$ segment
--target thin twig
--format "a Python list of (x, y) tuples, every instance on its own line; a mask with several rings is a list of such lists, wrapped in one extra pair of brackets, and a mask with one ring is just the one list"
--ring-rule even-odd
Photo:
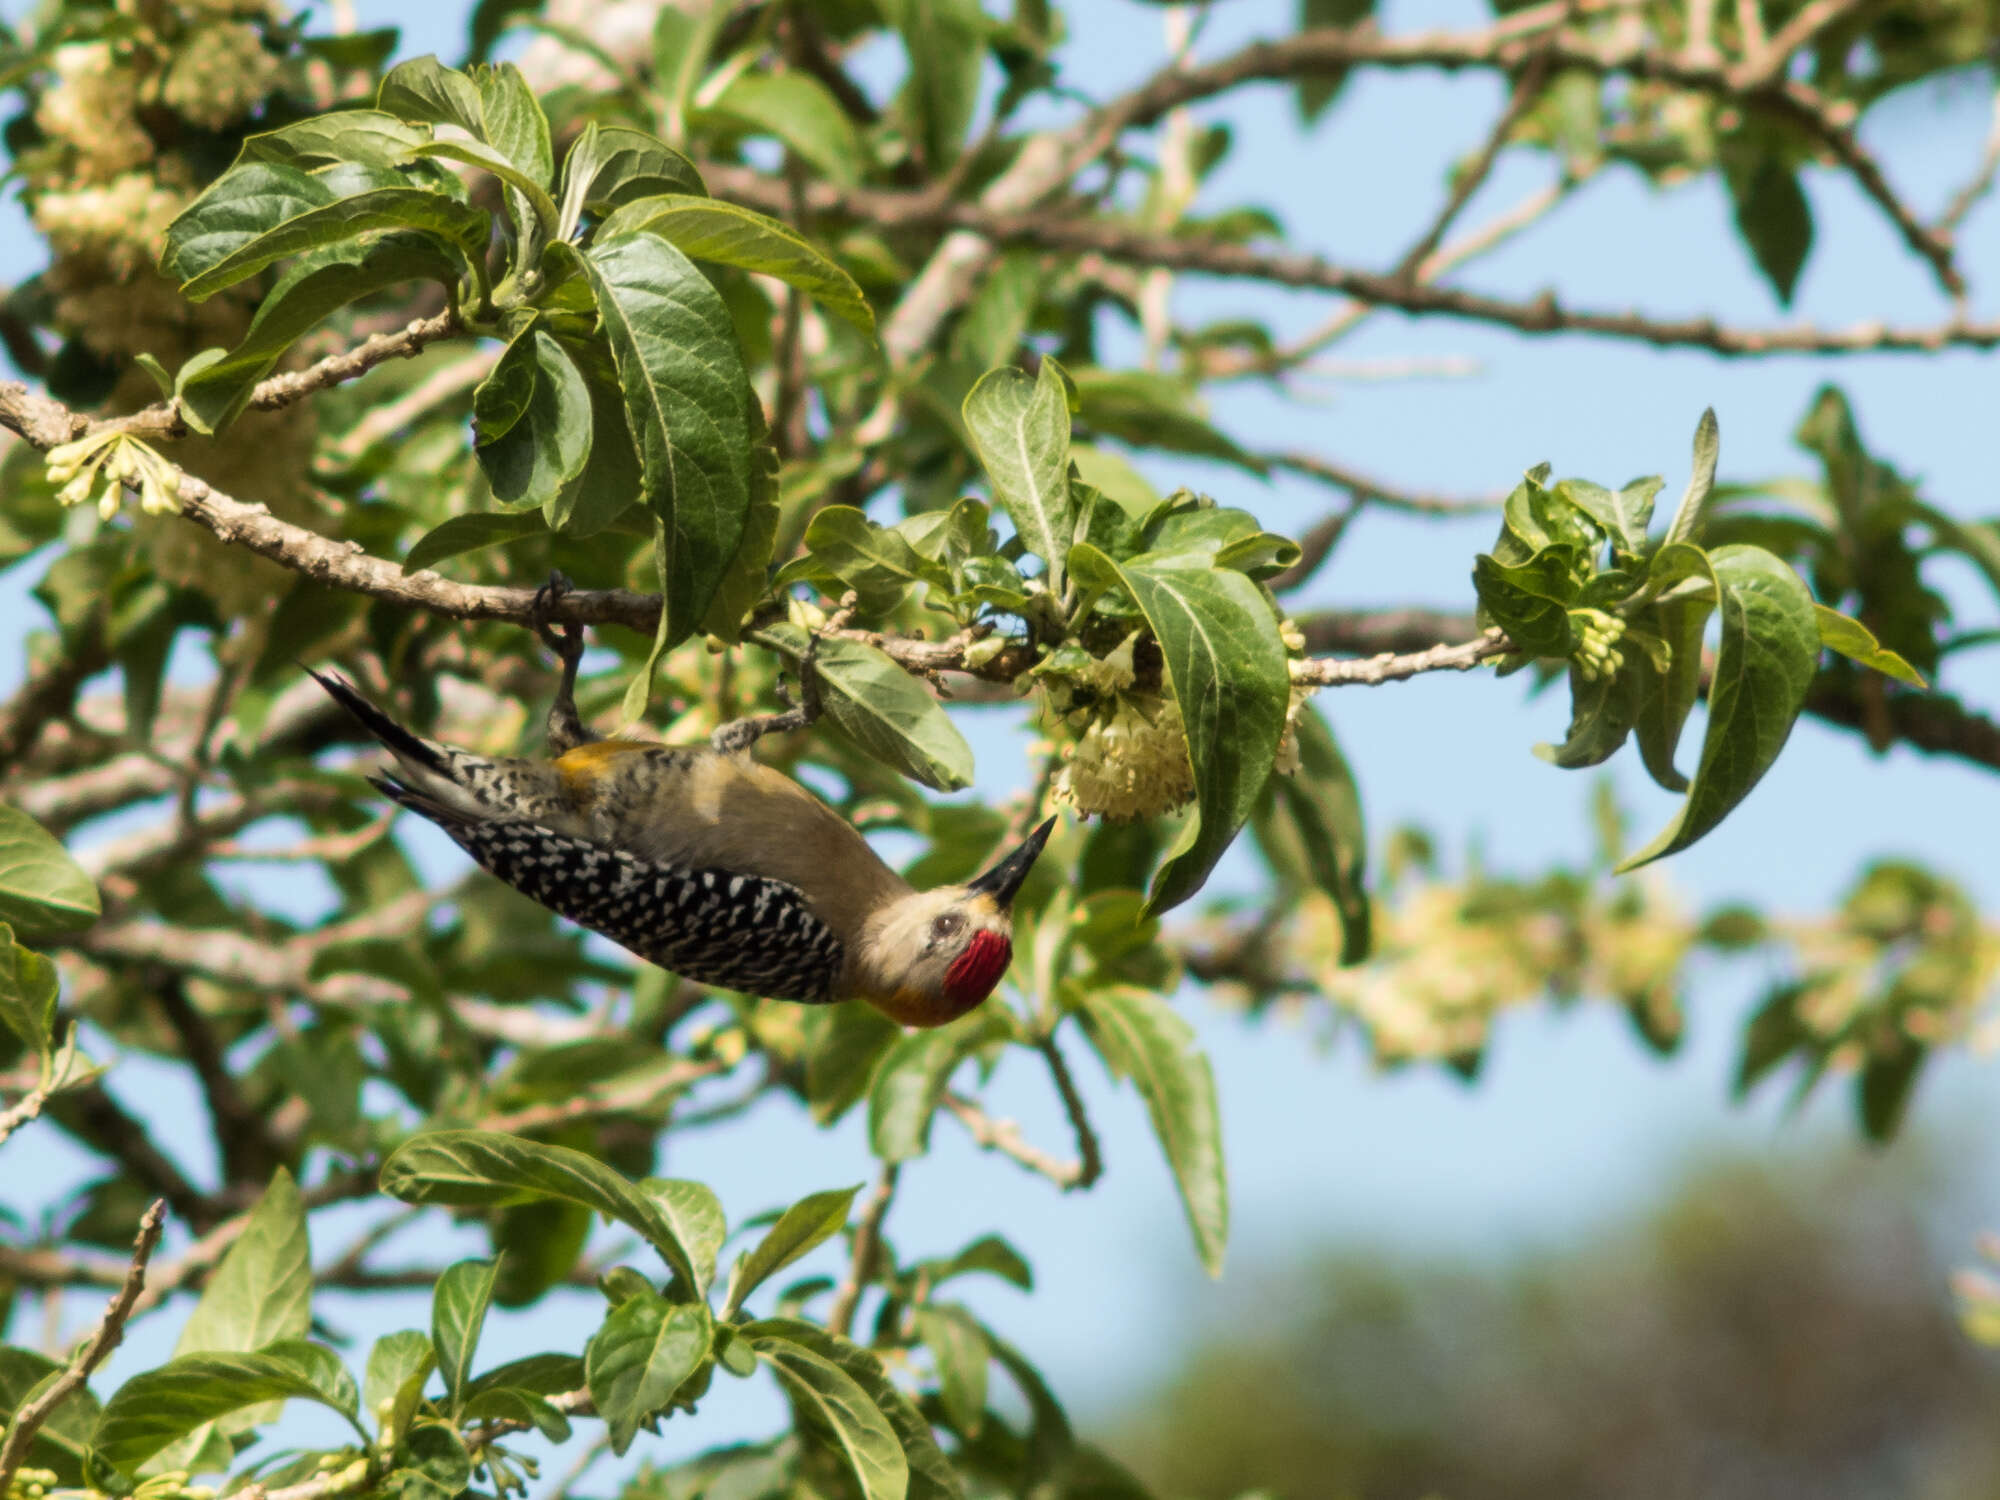
[(1932, 227), (1934, 233), (1954, 237), (1972, 210), (1991, 190), (2000, 171), (2000, 90), (1996, 90), (1993, 107), (1993, 119), (1980, 161), (1972, 177), (1954, 196)]
[(147, 1266), (163, 1232), (167, 1204), (163, 1200), (155, 1200), (142, 1216), (132, 1258), (122, 1286), (109, 1304), (90, 1340), (46, 1390), (18, 1410), (0, 1447), (0, 1496), (6, 1493), (40, 1429), (59, 1406), (74, 1394), (122, 1341), (124, 1329), (145, 1286)]
[(836, 1292), (826, 1323), (828, 1332), (844, 1337), (850, 1333), (857, 1305), (864, 1288), (873, 1276), (881, 1242), (882, 1227), (894, 1199), (900, 1171), (899, 1163), (890, 1162), (883, 1165), (875, 1188), (855, 1229), (848, 1273)]
[(1741, 85), (1751, 91), (1768, 88), (1783, 76), (1793, 54), (1810, 43), (1821, 33), (1863, 8), (1871, 0), (1810, 0), (1755, 52), (1738, 75)]
[[(332, 354), (303, 370), (277, 374), (257, 383), (248, 402), (251, 409), (274, 410), (292, 405), (308, 396), (352, 380), (392, 359), (413, 357), (429, 345), (457, 335), (462, 331), (456, 312), (448, 310), (433, 317), (416, 319), (397, 331), (373, 335), (355, 347)], [(99, 423), (85, 423), (82, 430), (106, 426), (147, 439), (169, 439), (187, 436), (188, 430), (175, 403), (163, 401), (134, 413)]]
[(1497, 512), (1501, 497), (1469, 497), (1427, 493), (1392, 486), (1327, 459), (1300, 450), (1262, 455), (1268, 466), (1314, 479), (1381, 508), (1434, 517), (1457, 517)]
[(1340, 660), (1318, 659), (1294, 662), (1290, 670), (1293, 683), (1313, 687), (1354, 684), (1374, 686), (1436, 671), (1464, 671), (1516, 649), (1502, 632), (1489, 629), (1474, 641), (1438, 646), (1406, 654), (1387, 653), (1363, 660)]
[(1491, 128), (1479, 152), (1456, 176), (1446, 201), (1424, 234), (1406, 252), (1391, 274), (1404, 279), (1414, 278), (1443, 240), (1460, 213), (1483, 186), (1520, 120), (1538, 102), (1550, 71), (1542, 54), (1536, 54), (1513, 86), (1508, 102)]
[(1027, 1170), (1045, 1178), (1064, 1191), (1079, 1187), (1084, 1165), (1079, 1161), (1066, 1161), (1029, 1143), (1015, 1120), (990, 1115), (971, 1099), (951, 1091), (944, 1096), (944, 1105), (964, 1127), (978, 1148), (1005, 1156)]
[(1044, 1055), (1057, 1091), (1075, 1134), (1079, 1160), (1079, 1170), (1072, 1186), (1080, 1191), (1090, 1188), (1102, 1176), (1103, 1164), (1100, 1144), (1088, 1117), (1084, 1103), (1052, 1031), (1038, 1039), (1037, 1048)]
[(730, 1065), (718, 1059), (680, 1061), (660, 1073), (619, 1088), (582, 1092), (565, 1099), (486, 1117), (477, 1122), (482, 1131), (506, 1134), (521, 1134), (562, 1124), (614, 1114), (641, 1113), (682, 1092), (699, 1081), (729, 1071)]

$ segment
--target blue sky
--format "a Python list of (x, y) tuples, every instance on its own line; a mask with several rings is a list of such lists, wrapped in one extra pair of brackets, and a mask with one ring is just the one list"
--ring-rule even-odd
[[(1186, 997), (1219, 1074), (1233, 1184), (1232, 1284), (1315, 1237), (1492, 1256), (1569, 1238), (1657, 1196), (1692, 1157), (1721, 1148), (1768, 1154), (1851, 1131), (1844, 1089), (1786, 1117), (1774, 1090), (1738, 1110), (1726, 1102), (1737, 1027), (1762, 974), (1704, 964), (1692, 986), (1690, 1044), (1670, 1063), (1651, 1059), (1607, 1009), (1525, 1013), (1504, 1022), (1476, 1088), (1428, 1070), (1378, 1076), (1352, 1043), (1322, 1050), (1316, 1028), (1274, 1019), (1251, 1029)], [(1311, 406), (1244, 389), (1217, 401), (1217, 416), (1247, 447), (1303, 447), (1413, 487), (1491, 492), (1537, 461), (1609, 484), (1661, 472), (1676, 495), (1702, 407), (1719, 411), (1725, 480), (1805, 470), (1788, 434), (1822, 381), (1845, 386), (1874, 449), (1924, 480), (1927, 499), (1965, 517), (1992, 513), (1991, 356), (1736, 362), (1586, 339), (1534, 340), (1467, 325), (1383, 315), (1340, 349), (1342, 356), (1462, 355), (1478, 363), (1470, 378), (1342, 385)], [(939, 1123), (935, 1153), (908, 1171), (889, 1234), (903, 1253), (945, 1251), (993, 1229), (1009, 1234), (1037, 1265), (1036, 1295), (982, 1292), (978, 1304), (1087, 1413), (1135, 1396), (1218, 1300), (1197, 1269), (1178, 1205), (1138, 1100), (1078, 1057), (1111, 1170), (1094, 1192), (1068, 1197), (969, 1147), (951, 1121)], [(1964, 883), (1989, 907), (2000, 897), (1993, 779), (1899, 750), (1877, 759), (1857, 739), (1804, 724), (1771, 778), (1710, 838), (1666, 867), (1694, 905), (1744, 896), (1783, 912), (1822, 910), (1871, 856), (1913, 852)], [(1588, 851), (1587, 779), (1546, 767), (1528, 748), (1562, 733), (1565, 705), (1480, 674), (1320, 695), (1358, 771), (1373, 830), (1421, 822), (1455, 858), (1476, 837), (1490, 866), (1528, 871)], [(1286, 90), (1259, 87), (1228, 105), (1237, 143), (1205, 203), (1263, 202), (1280, 212), (1292, 244), (1370, 268), (1390, 264), (1436, 208), (1446, 165), (1478, 145), (1500, 101), (1492, 80), (1415, 74), (1361, 78), (1316, 132), (1300, 135)], [(1555, 284), (1574, 302), (1772, 324), (1785, 318), (1751, 268), (1712, 183), (1662, 193), (1618, 171), (1461, 282), (1521, 296)], [(1868, 202), (1838, 176), (1806, 174), (1819, 231), (1794, 314), (1814, 321), (1932, 321), (1944, 312), (1933, 285)], [(673, 1146), (662, 1170), (715, 1182), (733, 1219), (871, 1173), (855, 1122), (826, 1133), (780, 1103)], [(1471, 555), (1491, 538), (1485, 521), (1440, 528), (1369, 514), (1297, 607), (1416, 603), (1465, 608)], [(1970, 87), (1896, 99), (1870, 117), (1862, 135), (1922, 212), (1934, 212), (1973, 167), (1987, 124), (1986, 102)], [(1074, 5), (1070, 81), (1104, 95), (1147, 74), (1162, 57), (1160, 10), (1121, 0)], [(1152, 460), (1150, 473), (1255, 509), (1276, 529), (1303, 528), (1326, 502), (1303, 484)], [(697, 1419), (673, 1422), (656, 1453), (675, 1453), (772, 1429), (782, 1418), (774, 1392), (721, 1379)], [(1925, 1078), (1914, 1119), (1982, 1135), (2000, 1122), (1984, 1064), (1953, 1056)], [(48, 1201), (86, 1167), (46, 1126), (0, 1149), (11, 1201)], [(1325, 299), (1231, 285), (1187, 286), (1179, 306), (1207, 318), (1258, 311), (1300, 330), (1326, 314)], [(462, 7), (357, 2), (362, 25), (404, 24), (404, 52), (458, 52)], [(993, 1099), (1039, 1142), (1068, 1147), (1044, 1079), (1018, 1061), (1002, 1069)], [(1019, 737), (1003, 719), (969, 710), (983, 791), (1008, 792), (1024, 780)], [(1289, 25), (1290, 4), (1228, 0), (1201, 41), (1204, 57)], [(1672, 803), (1622, 757), (1608, 772), (1643, 834), (1666, 819)], [(128, 1065), (112, 1083), (162, 1121), (188, 1117), (164, 1072)], [(426, 1321), (418, 1298), (380, 1308), (332, 1300), (323, 1310), (357, 1335)], [(1477, 224), (1541, 182), (1539, 164), (1506, 161), (1460, 222)], [(575, 1344), (575, 1302), (501, 1327), (494, 1357), (541, 1337)], [(1471, 0), (1396, 0), (1390, 30), (1478, 23)], [(1963, 234), (1964, 265), (2000, 265), (2000, 214), (1987, 205)], [(1977, 700), (1995, 696), (1992, 665), (1973, 652), (1952, 660), (1943, 686)], [(143, 1325), (112, 1371), (136, 1369), (171, 1345), (174, 1318)], [(1951, 1225), (2000, 1222), (2000, 1179), (1987, 1169)], [(35, 614), (19, 580), (0, 580), (0, 628), (12, 641)], [(0, 265), (17, 271), (35, 252), (16, 215), (0, 223)], [(1991, 622), (1995, 607), (1967, 577), (1952, 581), (1965, 626)], [(0, 689), (19, 680), (18, 646), (0, 643)]]

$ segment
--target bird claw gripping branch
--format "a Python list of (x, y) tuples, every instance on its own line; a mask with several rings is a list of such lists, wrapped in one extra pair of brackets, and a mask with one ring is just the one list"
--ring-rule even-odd
[[(550, 760), (484, 756), (422, 738), (392, 719), (336, 674), (311, 675), (384, 746), (394, 764), (371, 782), (398, 804), (437, 824), (484, 868), (553, 911), (694, 982), (808, 1004), (862, 999), (902, 1024), (929, 1027), (956, 1020), (990, 995), (1011, 962), (1011, 903), (1047, 840), (1055, 820), (1045, 822), (987, 872), (967, 884), (916, 892), (882, 861), (853, 827), (807, 789), (745, 753), (761, 734), (805, 727), (817, 716), (818, 695), (811, 650), (801, 662), (801, 702), (784, 713), (753, 717), (718, 729), (707, 747), (593, 738), (576, 715), (572, 694), (583, 631), (573, 626), (558, 635), (542, 618), (536, 628), (565, 666), (549, 721)], [(543, 616), (566, 584), (558, 574), (538, 600)]]

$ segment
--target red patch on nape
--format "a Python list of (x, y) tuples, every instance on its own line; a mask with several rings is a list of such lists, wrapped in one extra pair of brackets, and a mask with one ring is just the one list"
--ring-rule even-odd
[(1011, 963), (1011, 943), (1008, 937), (989, 930), (982, 930), (974, 935), (965, 950), (945, 973), (946, 992), (953, 1002), (969, 1006), (983, 1000), (995, 987)]

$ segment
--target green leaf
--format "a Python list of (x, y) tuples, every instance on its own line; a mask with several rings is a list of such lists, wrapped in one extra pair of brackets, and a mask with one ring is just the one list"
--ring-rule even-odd
[(354, 1422), (358, 1408), (358, 1391), (336, 1354), (320, 1345), (294, 1339), (270, 1345), (257, 1352), (187, 1354), (127, 1381), (105, 1406), (92, 1443), (96, 1457), (127, 1477), (159, 1452), (203, 1426), (253, 1406), (293, 1398), (308, 1399), (329, 1406)]
[(800, 1320), (773, 1318), (742, 1325), (737, 1334), (761, 1349), (775, 1340), (793, 1344), (838, 1367), (869, 1396), (899, 1439), (908, 1469), (908, 1500), (964, 1500), (964, 1482), (938, 1447), (929, 1424), (915, 1406), (888, 1377), (878, 1356), (855, 1343)]
[(1821, 645), (1883, 674), (1920, 688), (1928, 687), (1924, 678), (1899, 654), (1882, 647), (1871, 631), (1860, 622), (1824, 605), (1815, 603), (1814, 608)]
[(1024, 1256), (1003, 1238), (988, 1234), (973, 1241), (951, 1257), (922, 1263), (930, 1285), (935, 1288), (960, 1275), (978, 1273), (993, 1275), (1025, 1291), (1032, 1291), (1034, 1283), (1032, 1269)]
[(725, 570), (701, 627), (703, 632), (733, 645), (739, 641), (746, 616), (771, 587), (770, 569), (783, 507), (780, 480), (780, 463), (761, 404), (753, 393), (750, 404), (750, 499), (743, 535), (736, 555)]
[(492, 546), (502, 545), (531, 536), (546, 535), (547, 529), (542, 514), (531, 511), (522, 513), (471, 512), (454, 516), (428, 532), (413, 545), (401, 569), (405, 575), (433, 567), (441, 561)]
[[(924, 684), (906, 672), (880, 649), (859, 640), (822, 638), (815, 660), (825, 712), (839, 728), (880, 761), (936, 791), (953, 791), (970, 784), (974, 768), (973, 753), (956, 725)], [(797, 661), (802, 657), (810, 639), (801, 627), (777, 624), (755, 637)]]
[(472, 1458), (457, 1430), (443, 1422), (423, 1422), (409, 1432), (398, 1453), (399, 1463), (383, 1480), (383, 1487), (394, 1500), (453, 1500), (465, 1492), (473, 1472)]
[(859, 1185), (847, 1189), (818, 1192), (790, 1206), (752, 1251), (739, 1257), (731, 1271), (722, 1317), (732, 1319), (750, 1293), (775, 1273), (806, 1255), (845, 1226), (854, 1196), (859, 1190)]
[(1798, 277), (1813, 243), (1814, 227), (1811, 209), (1795, 169), (1773, 155), (1763, 155), (1749, 166), (1730, 167), (1725, 153), (1725, 178), (1733, 200), (1738, 231), (1781, 305), (1789, 307)]
[(1094, 989), (1085, 996), (1081, 1013), (1093, 1045), (1113, 1073), (1133, 1079), (1145, 1099), (1156, 1132), (1178, 1184), (1200, 1258), (1211, 1276), (1220, 1275), (1228, 1232), (1228, 1188), (1217, 1097), (1210, 1063), (1198, 1048), (1192, 1027), (1157, 994), (1120, 984)]
[(717, 1254), (727, 1235), (726, 1217), (714, 1192), (702, 1183), (679, 1179), (648, 1178), (638, 1183), (638, 1189), (650, 1199), (688, 1253), (696, 1277), (693, 1287), (694, 1295), (705, 1298), (714, 1278)]
[[(1295, 98), (1301, 121), (1308, 126), (1315, 123), (1341, 91), (1349, 72), (1347, 66), (1332, 66), (1323, 70), (1300, 76), (1297, 81)], [(1299, 0), (1299, 31), (1332, 26), (1345, 27), (1354, 26), (1374, 14), (1374, 0)]]
[(381, 1170), (380, 1190), (405, 1202), (485, 1207), (547, 1198), (580, 1203), (636, 1230), (659, 1252), (672, 1270), (693, 1285), (696, 1281), (692, 1260), (666, 1215), (647, 1197), (609, 1167), (582, 1152), (506, 1135), (463, 1130), (435, 1132), (413, 1138), (392, 1154)]
[(610, 214), (598, 233), (601, 241), (639, 233), (662, 237), (691, 258), (726, 264), (781, 280), (814, 298), (836, 315), (868, 334), (874, 332), (874, 313), (856, 281), (830, 257), (780, 221), (735, 204), (703, 196), (668, 194), (630, 201)]
[(590, 537), (615, 522), (643, 497), (643, 475), (631, 432), (615, 365), (601, 340), (583, 342), (562, 339), (561, 348), (582, 379), (589, 401), (589, 440), (585, 463), (580, 471), (543, 510), (549, 528), (574, 538)]
[(592, 408), (585, 382), (556, 339), (538, 324), (524, 330), (508, 345), (485, 382), (474, 392), (475, 453), (498, 501), (509, 506), (538, 508), (551, 503), (582, 473), (592, 441)]
[(1620, 749), (1638, 721), (1643, 706), (1649, 669), (1643, 661), (1628, 660), (1618, 671), (1589, 678), (1573, 664), (1568, 673), (1573, 713), (1565, 740), (1560, 746), (1536, 745), (1533, 753), (1560, 768), (1575, 769), (1601, 764)]
[(902, 35), (910, 64), (899, 108), (910, 120), (910, 134), (921, 150), (923, 165), (936, 175), (958, 156), (977, 101), (988, 23), (977, 0), (896, 0), (892, 20)]
[(1484, 613), (1527, 654), (1540, 657), (1567, 657), (1575, 642), (1568, 610), (1578, 602), (1580, 591), (1577, 573), (1582, 564), (1574, 547), (1563, 543), (1544, 547), (1522, 564), (1510, 565), (1487, 553), (1476, 557), (1472, 580)]
[(998, 502), (1005, 509), (1027, 549), (1047, 562), (1049, 591), (1060, 598), (1076, 517), (1068, 482), (1070, 419), (1067, 391), (1061, 368), (1046, 357), (1036, 378), (1008, 365), (986, 373), (963, 400), (963, 418)]
[(486, 140), (481, 92), (467, 74), (447, 68), (433, 55), (407, 60), (397, 65), (382, 79), (377, 98), (377, 109), (405, 120), (458, 126), (477, 139)]
[[(542, 1396), (516, 1388), (496, 1386), (467, 1401), (461, 1418), (466, 1421), (500, 1419), (519, 1422), (532, 1427), (553, 1444), (566, 1442), (572, 1434), (571, 1423), (558, 1407)], [(580, 1374), (576, 1385), (582, 1384)]]
[(951, 1425), (968, 1438), (978, 1435), (985, 1415), (991, 1350), (981, 1325), (964, 1309), (950, 1304), (928, 1303), (915, 1309), (917, 1335), (931, 1354), (938, 1378), (941, 1405)]
[(1693, 444), (1693, 459), (1689, 481), (1665, 536), (1666, 543), (1693, 542), (1704, 509), (1714, 488), (1719, 455), (1719, 427), (1713, 408), (1707, 408), (1699, 421)]
[(1720, 646), (1709, 698), (1709, 720), (1698, 768), (1684, 803), (1667, 827), (1649, 844), (1617, 867), (1623, 873), (1689, 846), (1713, 828), (1751, 790), (1778, 755), (1799, 713), (1817, 665), (1819, 633), (1810, 592), (1789, 565), (1762, 549), (1732, 543), (1708, 554), (1719, 600)]
[(447, 1267), (435, 1286), (432, 1305), (432, 1340), (443, 1385), (456, 1404), (462, 1400), (462, 1390), (470, 1380), (474, 1360), (499, 1271), (496, 1260), (464, 1260)]
[[(887, 614), (903, 601), (912, 590), (933, 585), (948, 590), (951, 582), (949, 569), (917, 552), (902, 532), (876, 524), (855, 506), (833, 505), (815, 513), (804, 535), (807, 556), (799, 560), (823, 574), (829, 574), (857, 592), (863, 609), (870, 615)], [(781, 572), (777, 581), (782, 588), (788, 581), (789, 568)]]
[(517, 227), (524, 237), (538, 229), (544, 243), (556, 234), (559, 220), (557, 206), (544, 185), (520, 167), (502, 151), (478, 141), (443, 140), (428, 142), (414, 149), (412, 155), (419, 158), (443, 158), (476, 167), (500, 179), (525, 208), (526, 212), (517, 216)]
[(494, 1390), (511, 1388), (542, 1396), (551, 1396), (580, 1388), (584, 1380), (582, 1362), (576, 1355), (544, 1353), (526, 1356), (495, 1367), (468, 1383), (464, 1391), (468, 1401)]
[(378, 1420), (381, 1435), (394, 1438), (405, 1432), (422, 1398), (422, 1390), (438, 1364), (432, 1339), (418, 1330), (401, 1330), (381, 1336), (370, 1351), (363, 1384), (363, 1398), (368, 1412)]
[(656, 515), (654, 519), (654, 537), (653, 556), (663, 602), (657, 620), (655, 637), (645, 661), (629, 682), (621, 704), (621, 721), (628, 724), (635, 724), (641, 721), (649, 704), (651, 689), (659, 662), (671, 644), (674, 626), (673, 613), (667, 606), (667, 596), (670, 585), (668, 559), (671, 543), (665, 522)]
[(749, 1341), (786, 1387), (802, 1425), (843, 1454), (865, 1500), (904, 1500), (909, 1488), (910, 1470), (899, 1436), (868, 1391), (836, 1363), (784, 1337), (752, 1337)]
[(665, 1406), (708, 1357), (712, 1341), (712, 1320), (705, 1304), (673, 1304), (650, 1292), (628, 1299), (612, 1309), (585, 1349), (585, 1380), (598, 1414), (606, 1421), (613, 1452), (622, 1456), (630, 1446), (642, 1421)]
[(716, 39), (730, 13), (722, 5), (705, 3), (688, 8), (661, 6), (654, 24), (652, 57), (655, 91), (662, 104), (661, 114), (670, 133), (679, 139), (685, 129), (688, 104), (707, 70)]
[[(182, 283), (181, 292), (197, 303), (285, 258), (351, 240), (378, 231), (415, 230), (434, 235), (469, 258), (483, 252), (490, 230), (489, 216), (482, 210), (426, 188), (378, 187), (337, 199), (316, 179), (318, 203), (310, 205), (274, 194), (260, 196), (246, 209), (235, 199), (210, 207), (210, 199), (231, 180), (227, 176), (170, 225), (162, 270)], [(289, 209), (288, 216), (259, 229), (235, 228), (253, 211), (261, 217), (272, 203)], [(292, 172), (259, 164), (241, 170), (244, 175)]]
[(339, 195), (325, 180), (296, 168), (265, 162), (253, 162), (224, 173), (168, 226), (159, 269), (171, 279), (185, 282), (217, 266), (276, 226), (332, 204)]
[[(1693, 580), (1712, 581), (1706, 554), (1690, 543), (1670, 541), (1655, 554), (1648, 571), (1647, 591), (1672, 595), (1646, 606), (1634, 621), (1655, 633), (1665, 644), (1670, 656), (1665, 672), (1650, 681), (1635, 724), (1644, 765), (1659, 785), (1670, 791), (1685, 791), (1689, 783), (1674, 767), (1674, 757), (1684, 725), (1699, 692), (1702, 641), (1715, 601), (1712, 586), (1691, 594), (1682, 587)], [(1636, 661), (1633, 670), (1650, 670)]]
[(260, 303), (247, 332), (234, 349), (189, 375), (184, 369), (176, 395), (182, 415), (197, 432), (212, 435), (239, 417), (253, 390), (297, 340), (341, 307), (391, 286), (426, 280), (454, 287), (460, 267), (433, 239), (419, 234), (392, 234), (370, 244), (335, 246), (306, 257), (287, 271)]
[[(87, 1386), (81, 1386), (55, 1407), (44, 1422), (25, 1455), (26, 1466), (54, 1470), (61, 1484), (81, 1486), (84, 1482), (84, 1458), (100, 1416), (100, 1403)], [(38, 1395), (61, 1374), (65, 1366), (41, 1354), (17, 1347), (0, 1346), (0, 1435), (4, 1433), (13, 1413)]]
[(579, 138), (565, 161), (565, 201), (575, 200), (581, 207), (600, 215), (639, 199), (665, 194), (707, 195), (705, 185), (690, 160), (653, 135), (627, 127), (599, 125), (592, 136)]
[(1307, 706), (1294, 722), (1300, 766), (1291, 776), (1273, 775), (1269, 784), (1296, 843), (1299, 862), (1310, 881), (1333, 901), (1343, 927), (1342, 964), (1356, 964), (1367, 958), (1371, 946), (1372, 914), (1365, 883), (1367, 844), (1360, 794), (1351, 770), (1322, 714)]
[(1644, 551), (1656, 495), (1663, 485), (1663, 479), (1650, 477), (1638, 480), (1615, 492), (1587, 481), (1572, 479), (1561, 481), (1556, 487), (1557, 494), (1592, 518), (1612, 540), (1619, 553), (1637, 555)]
[(1892, 1051), (1870, 1056), (1862, 1069), (1857, 1088), (1859, 1111), (1864, 1132), (1871, 1141), (1882, 1143), (1893, 1139), (1903, 1120), (1915, 1083), (1928, 1054), (1928, 1048), (1904, 1038)]
[(750, 392), (727, 308), (710, 282), (673, 245), (648, 233), (599, 242), (576, 260), (590, 283), (623, 390), (629, 424), (642, 464), (647, 502), (666, 527), (666, 642), (671, 645), (686, 637), (703, 619), (727, 568), (740, 547), (750, 504)]
[(949, 349), (952, 360), (978, 370), (1013, 363), (1047, 282), (1044, 253), (1030, 246), (1004, 251), (980, 277), (977, 287), (953, 330)]
[(292, 1174), (280, 1166), (243, 1230), (206, 1283), (201, 1298), (179, 1335), (174, 1354), (254, 1351), (281, 1340), (301, 1340), (311, 1328), (312, 1279), (309, 1236), (303, 1198)]
[(53, 1050), (59, 978), (53, 961), (13, 942), (12, 929), (0, 922), (0, 1023), (40, 1059), (49, 1060)]
[(544, 197), (554, 174), (554, 159), (548, 121), (534, 92), (519, 68), (509, 61), (494, 65), (476, 66), (468, 70), (480, 101), (481, 139), (514, 166), (525, 181), (514, 185), (539, 189)]
[(1262, 477), (1268, 467), (1211, 424), (1200, 412), (1196, 389), (1182, 378), (1154, 371), (1089, 367), (1074, 372), (1080, 418), (1098, 435), (1111, 437), (1134, 446), (1216, 459)]
[(983, 1047), (1012, 1033), (1008, 1014), (994, 1007), (984, 1007), (945, 1027), (906, 1033), (888, 1050), (875, 1070), (869, 1092), (869, 1129), (871, 1150), (884, 1162), (902, 1162), (925, 1154), (930, 1122), (959, 1063)]
[(353, 162), (378, 168), (393, 168), (408, 160), (413, 149), (431, 140), (430, 130), (379, 110), (352, 109), (311, 116), (275, 130), (249, 136), (242, 143), (236, 165), (263, 162), (306, 170), (342, 162)]
[(20, 931), (32, 932), (77, 930), (88, 926), (100, 917), (102, 909), (96, 886), (53, 837), (24, 812), (0, 803), (0, 919)]
[(749, 132), (765, 133), (777, 138), (839, 186), (857, 186), (867, 163), (863, 143), (853, 123), (825, 85), (809, 73), (794, 71), (781, 74), (739, 73), (705, 113)]
[(1182, 563), (1148, 553), (1119, 565), (1087, 543), (1074, 548), (1080, 578), (1087, 566), (1094, 577), (1115, 577), (1137, 603), (1164, 654), (1167, 674), (1182, 714), (1196, 787), (1198, 814), (1155, 875), (1146, 914), (1159, 915), (1193, 895), (1249, 817), (1272, 770), (1291, 694), (1287, 658), (1270, 602), (1256, 584), (1235, 570)]
[(809, 1014), (806, 1065), (806, 1095), (816, 1125), (829, 1125), (866, 1096), (877, 1063), (902, 1036), (901, 1028), (870, 1006), (839, 1005), (818, 1008)]

